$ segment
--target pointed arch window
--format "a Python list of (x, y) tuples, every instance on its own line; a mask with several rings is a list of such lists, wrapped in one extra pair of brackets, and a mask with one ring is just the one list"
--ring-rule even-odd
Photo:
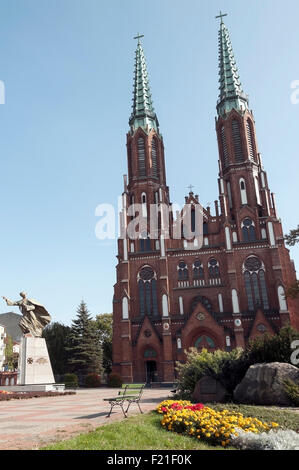
[(183, 261), (181, 261), (178, 266), (177, 268), (178, 272), (178, 279), (181, 280), (187, 280), (189, 277), (187, 264)]
[(204, 348), (209, 350), (213, 350), (217, 348), (216, 347), (214, 340), (210, 337), (206, 335), (202, 335), (196, 340), (194, 346), (198, 349), (200, 350)]
[(147, 233), (148, 232), (143, 232), (141, 235), (139, 242), (140, 250), (142, 252), (147, 252), (151, 251), (151, 240)]
[(236, 163), (240, 163), (244, 161), (244, 156), (242, 146), (242, 142), (239, 122), (235, 119), (232, 122), (232, 134), (234, 146), (235, 160)]
[(148, 266), (144, 266), (141, 270), (138, 275), (139, 301), (140, 316), (146, 315), (144, 314), (158, 316), (157, 288), (157, 278), (156, 274), (152, 268)]
[(266, 310), (269, 310), (269, 305), (266, 282), (265, 273), (265, 269), (263, 264), (260, 259), (255, 256), (249, 256), (246, 260), (243, 266), (243, 273), (244, 277), (245, 289), (247, 295), (248, 305), (248, 309), (251, 311), (258, 307), (262, 307)]
[(221, 134), (220, 132), (221, 138), (222, 149), (223, 155), (223, 161), (224, 167), (227, 167), (229, 164), (229, 157), (227, 145), (225, 130), (224, 125), (221, 129)]
[(154, 137), (152, 140), (152, 149), (151, 153), (152, 163), (152, 176), (157, 177), (158, 177), (158, 156), (157, 141)]
[(246, 184), (244, 178), (241, 178), (239, 181), (240, 191), (241, 199), (241, 203), (242, 205), (246, 205), (248, 202), (247, 197)]
[(131, 141), (128, 145), (128, 168), (129, 180), (131, 180), (133, 175), (132, 162), (132, 146)]
[(217, 278), (220, 276), (219, 263), (216, 259), (211, 259), (208, 264), (209, 272), (210, 279), (211, 278)]
[(246, 127), (247, 136), (249, 151), (249, 158), (252, 160), (254, 160), (254, 144), (253, 131), (252, 122), (248, 119), (247, 118)]
[(197, 260), (196, 260), (193, 265), (193, 279), (200, 279), (204, 277), (204, 271), (203, 266), (201, 261)]
[(146, 170), (145, 151), (145, 145), (144, 138), (139, 136), (137, 144), (138, 148), (138, 163), (139, 173), (139, 177), (142, 178), (146, 176)]
[(256, 235), (254, 223), (251, 219), (247, 218), (242, 223), (242, 227), (243, 241), (246, 242), (256, 241)]

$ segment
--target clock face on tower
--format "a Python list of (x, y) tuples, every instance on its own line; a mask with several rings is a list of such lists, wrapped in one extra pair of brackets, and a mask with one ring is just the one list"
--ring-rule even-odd
[(170, 330), (169, 329), (169, 323), (164, 323), (163, 325), (163, 329), (166, 331)]
[(236, 319), (235, 322), (234, 321), (236, 327), (240, 327), (242, 324), (241, 320), (240, 319)]

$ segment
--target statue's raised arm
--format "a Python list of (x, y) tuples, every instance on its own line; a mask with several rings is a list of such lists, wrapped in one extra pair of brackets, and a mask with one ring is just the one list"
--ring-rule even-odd
[(41, 337), (43, 329), (51, 322), (51, 316), (47, 311), (44, 306), (37, 301), (32, 299), (28, 299), (25, 292), (20, 292), (21, 300), (19, 301), (13, 302), (8, 299), (4, 296), (3, 298), (9, 306), (18, 306), (23, 316), (20, 321), (19, 325), (24, 335), (36, 337)]

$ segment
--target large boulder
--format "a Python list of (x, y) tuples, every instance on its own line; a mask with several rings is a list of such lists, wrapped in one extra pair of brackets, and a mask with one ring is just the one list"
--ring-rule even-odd
[(293, 404), (285, 393), (282, 381), (286, 379), (290, 379), (299, 385), (299, 369), (291, 364), (275, 362), (273, 363), (255, 364), (249, 368), (243, 380), (236, 388), (234, 392), (234, 397), (237, 402), (241, 403), (261, 405), (282, 405), (289, 406)]

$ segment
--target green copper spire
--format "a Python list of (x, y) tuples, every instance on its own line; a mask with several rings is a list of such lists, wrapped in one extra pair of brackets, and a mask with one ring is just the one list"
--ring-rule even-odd
[(138, 39), (135, 62), (135, 72), (133, 96), (133, 111), (129, 121), (130, 126), (133, 131), (141, 127), (147, 132), (153, 128), (158, 132), (159, 123), (154, 110), (150, 89), (146, 61), (143, 49), (140, 42), (140, 38), (144, 36), (138, 34), (138, 36), (133, 39)]
[(229, 113), (232, 109), (236, 109), (238, 111), (245, 111), (248, 107), (248, 96), (244, 94), (237, 67), (228, 30), (225, 25), (222, 19), (224, 15), (220, 12), (220, 16), (216, 17), (221, 19), (219, 34), (219, 87), (220, 93), (217, 107), (218, 115), (223, 117), (225, 113)]

